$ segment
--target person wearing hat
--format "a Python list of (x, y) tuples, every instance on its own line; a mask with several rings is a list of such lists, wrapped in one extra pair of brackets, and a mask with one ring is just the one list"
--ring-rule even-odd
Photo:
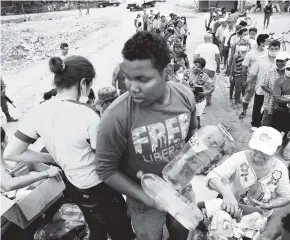
[(272, 114), (274, 105), (273, 90), (274, 84), (278, 78), (284, 75), (285, 71), (285, 65), (290, 55), (286, 52), (281, 52), (277, 55), (276, 60), (276, 65), (275, 67), (270, 69), (268, 73), (266, 74), (264, 79), (262, 82), (261, 86), (264, 91), (265, 91), (263, 109), (264, 107), (264, 110), (261, 125), (264, 126), (269, 126), (271, 121)]
[(242, 202), (244, 204), (261, 208), (264, 210), (272, 210), (277, 211), (282, 207), (290, 203), (290, 185), (287, 167), (283, 162), (274, 156), (277, 149), (282, 143), (282, 138), (280, 132), (271, 127), (264, 126), (257, 129), (253, 134), (249, 142), (250, 149), (235, 153), (220, 165), (209, 173), (206, 178), (206, 183), (210, 189), (217, 191), (223, 198), (222, 208), (235, 217), (240, 213), (238, 203)]
[(107, 86), (109, 87), (104, 87), (99, 90), (98, 93), (98, 98), (96, 101), (95, 106), (100, 117), (102, 116), (104, 112), (109, 106), (118, 96), (117, 90), (116, 88), (112, 86)]
[(272, 117), (271, 126), (281, 132), (284, 132), (283, 140), (282, 145), (280, 149), (280, 153), (282, 157), (286, 157), (284, 155), (284, 151), (289, 142), (290, 138), (289, 131), (290, 133), (290, 60), (286, 63), (285, 67), (285, 71), (284, 75), (279, 78), (274, 84), (273, 94), (275, 103), (274, 108), (272, 115)]
[(134, 20), (134, 25), (136, 29), (136, 32), (140, 31), (140, 29), (144, 29), (142, 27), (142, 23), (141, 14), (138, 13), (136, 18)]

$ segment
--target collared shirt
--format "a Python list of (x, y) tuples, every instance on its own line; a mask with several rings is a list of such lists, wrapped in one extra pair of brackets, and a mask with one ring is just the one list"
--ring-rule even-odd
[[(269, 71), (265, 76), (264, 80), (262, 82), (261, 86), (265, 86), (273, 90), (275, 81), (277, 80), (280, 76), (276, 68), (277, 67), (273, 67), (273, 68), (269, 70)], [(273, 95), (266, 92), (265, 91), (264, 100), (264, 108), (269, 111), (267, 112), (270, 114), (272, 114), (274, 106), (274, 100)]]
[(261, 84), (269, 70), (270, 69), (275, 65), (275, 59), (270, 59), (268, 55), (268, 54), (266, 55), (261, 57), (259, 60), (254, 63), (249, 72), (251, 72), (249, 73), (257, 76), (257, 78), (255, 87), (255, 91), (257, 95), (264, 95), (264, 91), (261, 87)]

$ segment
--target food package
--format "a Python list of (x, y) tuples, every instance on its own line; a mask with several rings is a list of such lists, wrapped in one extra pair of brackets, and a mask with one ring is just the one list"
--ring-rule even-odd
[(83, 239), (87, 234), (87, 228), (86, 224), (82, 223), (78, 225), (76, 225), (72, 222), (66, 221), (62, 219), (59, 219), (39, 228), (36, 232), (34, 236), (34, 240), (83, 240)]

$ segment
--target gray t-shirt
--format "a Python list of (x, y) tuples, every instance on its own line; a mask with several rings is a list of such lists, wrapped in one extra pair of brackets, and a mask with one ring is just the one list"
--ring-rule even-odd
[(151, 106), (147, 107), (136, 104), (128, 93), (121, 95), (106, 111), (98, 128), (96, 154), (97, 173), (103, 181), (107, 181), (114, 173), (118, 169), (137, 182), (139, 182), (136, 175), (140, 169), (146, 173), (153, 173), (161, 176), (164, 166), (173, 159), (188, 139), (193, 130), (197, 128), (197, 122), (195, 112), (195, 101), (194, 96), (190, 89), (182, 84), (172, 83), (168, 83), (171, 95), (169, 102), (165, 105), (157, 107)]

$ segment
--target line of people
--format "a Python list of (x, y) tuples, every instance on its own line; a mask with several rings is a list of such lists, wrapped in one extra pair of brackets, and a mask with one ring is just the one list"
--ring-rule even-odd
[[(123, 62), (117, 66), (113, 74), (112, 84), (120, 89), (120, 97), (113, 86), (99, 90), (97, 104), (87, 105), (89, 94), (96, 74), (94, 67), (86, 58), (80, 56), (54, 57), (49, 60), (49, 66), (54, 76), (55, 90), (51, 93), (53, 97), (34, 108), (20, 123), (17, 130), (5, 149), (3, 158), (11, 161), (27, 163), (42, 163), (57, 164), (64, 173), (66, 183), (73, 200), (80, 208), (90, 229), (90, 239), (107, 240), (107, 233), (113, 239), (136, 239), (161, 240), (163, 233), (163, 227), (166, 223), (170, 239), (186, 240), (189, 232), (143, 191), (136, 175), (139, 170), (161, 176), (164, 166), (171, 161), (184, 145), (196, 132), (200, 126), (200, 117), (206, 104), (206, 99), (214, 90), (214, 75), (220, 71), (220, 50), (212, 41), (213, 37), (209, 33), (204, 36), (205, 42), (197, 48), (191, 68), (175, 28), (168, 36), (146, 31), (139, 31), (126, 41), (122, 50)], [(272, 157), (282, 140), (278, 132), (271, 128), (259, 128), (254, 134), (250, 144), (251, 151), (246, 151), (232, 156), (240, 161), (228, 161), (208, 174), (207, 181), (209, 187), (220, 193), (224, 198), (224, 209), (233, 214), (236, 212), (238, 198), (246, 191), (247, 187), (239, 187), (237, 196), (221, 183), (221, 177), (233, 180), (233, 186), (244, 186), (247, 181), (242, 175), (246, 167), (249, 174), (249, 184), (262, 179), (272, 169), (274, 175), (270, 174), (268, 180), (272, 182), (270, 195), (266, 198), (269, 204), (263, 207), (271, 209), (289, 204), (290, 194), (287, 167)], [(283, 78), (273, 84), (282, 90), (275, 97), (280, 101), (278, 106), (285, 110), (289, 101), (290, 65), (286, 62)], [(235, 52), (245, 55), (245, 47), (251, 47), (244, 38), (247, 33), (243, 30), (238, 32), (234, 46)], [(47, 153), (40, 153), (27, 148), (39, 138), (43, 140)], [(271, 41), (267, 57), (270, 62), (272, 56), (272, 52), (278, 52), (277, 43)], [(236, 58), (234, 52), (232, 62), (239, 62), (235, 79), (242, 74), (240, 66), (241, 59)], [(194, 191), (189, 187), (184, 195), (193, 202)], [(257, 45), (261, 47), (267, 40), (258, 36)], [(271, 195), (274, 190), (278, 192), (278, 198)], [(174, 19), (173, 25), (178, 27), (179, 21)], [(171, 36), (173, 49), (168, 41)], [(267, 162), (267, 169), (260, 168)], [(251, 72), (256, 63), (252, 63)], [(254, 85), (249, 82), (248, 87)], [(122, 195), (126, 195), (126, 202)], [(271, 146), (270, 151), (267, 144)]]

